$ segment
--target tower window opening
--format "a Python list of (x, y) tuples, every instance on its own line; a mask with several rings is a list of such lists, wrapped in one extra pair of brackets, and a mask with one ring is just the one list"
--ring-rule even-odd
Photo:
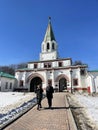
[(52, 44), (52, 49), (54, 50), (55, 49), (54, 44), (53, 42)]
[(49, 43), (47, 43), (47, 50), (51, 49), (50, 48)]

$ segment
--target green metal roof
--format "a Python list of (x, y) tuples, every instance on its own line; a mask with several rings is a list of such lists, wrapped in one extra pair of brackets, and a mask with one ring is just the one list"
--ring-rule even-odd
[(98, 72), (98, 70), (91, 70), (88, 72)]
[(51, 20), (50, 22), (51, 18), (49, 16), (49, 21), (48, 25), (44, 39), (45, 43), (46, 41), (50, 41), (55, 40), (54, 34), (52, 29)]
[(4, 77), (8, 78), (15, 79), (15, 76), (8, 74), (9, 73), (0, 72), (0, 77)]
[(21, 68), (19, 69), (18, 69), (15, 71), (20, 70), (25, 70), (23, 71), (27, 70), (31, 70), (31, 68)]

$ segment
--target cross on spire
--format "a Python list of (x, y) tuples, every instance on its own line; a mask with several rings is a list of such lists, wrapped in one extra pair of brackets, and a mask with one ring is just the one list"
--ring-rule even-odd
[(51, 22), (51, 17), (49, 15), (49, 22)]

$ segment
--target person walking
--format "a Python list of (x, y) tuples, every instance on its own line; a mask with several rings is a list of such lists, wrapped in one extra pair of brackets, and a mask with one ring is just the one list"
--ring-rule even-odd
[(41, 85), (39, 84), (37, 87), (36, 91), (37, 103), (37, 110), (41, 110), (39, 109), (42, 108), (41, 102), (43, 97), (43, 90)]
[(49, 82), (47, 87), (46, 88), (46, 96), (48, 101), (48, 105), (51, 110), (52, 102), (52, 101), (54, 90), (50, 82)]

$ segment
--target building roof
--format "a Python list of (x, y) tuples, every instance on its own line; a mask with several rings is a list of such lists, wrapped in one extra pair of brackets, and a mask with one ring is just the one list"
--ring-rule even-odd
[(8, 74), (9, 73), (0, 72), (0, 77), (4, 77), (8, 78), (15, 79), (15, 76)]
[(33, 63), (42, 63), (49, 62), (60, 61), (67, 60), (71, 60), (72, 63), (72, 59), (70, 58), (59, 58), (57, 59), (50, 60), (40, 61), (29, 61), (28, 64)]
[(51, 22), (51, 18), (49, 16), (49, 21), (48, 26), (46, 30), (46, 33), (44, 39), (45, 43), (46, 41), (50, 41), (54, 40), (55, 41), (54, 33), (53, 32)]
[(90, 72), (98, 72), (98, 70), (89, 70), (91, 71), (87, 71)]

